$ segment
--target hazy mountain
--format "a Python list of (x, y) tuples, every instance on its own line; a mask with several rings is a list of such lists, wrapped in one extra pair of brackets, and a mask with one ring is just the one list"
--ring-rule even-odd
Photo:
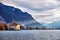
[(11, 23), (13, 19), (14, 21), (15, 19), (15, 21), (20, 23), (21, 24), (25, 26), (32, 27), (41, 27), (45, 28), (46, 27), (42, 25), (35, 20), (33, 18), (28, 12), (23, 12), (19, 9), (14, 7), (5, 5), (1, 3), (0, 4), (0, 16), (2, 16), (6, 22), (7, 23)]
[(51, 23), (47, 25), (47, 27), (54, 28), (60, 28), (60, 21), (56, 21), (56, 22)]

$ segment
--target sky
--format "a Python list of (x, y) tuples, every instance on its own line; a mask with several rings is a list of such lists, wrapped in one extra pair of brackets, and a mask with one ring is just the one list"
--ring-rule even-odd
[(33, 18), (40, 23), (45, 23), (43, 24), (48, 23), (52, 23), (56, 21), (60, 21), (60, 0), (1, 0), (1, 2), (7, 5), (12, 6), (13, 6), (20, 9), (24, 12), (27, 12), (32, 15)]

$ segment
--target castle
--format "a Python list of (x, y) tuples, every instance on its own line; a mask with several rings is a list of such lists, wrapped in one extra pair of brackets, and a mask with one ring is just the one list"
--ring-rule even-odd
[(0, 20), (0, 30), (20, 30), (20, 26), (22, 26), (18, 23), (15, 23), (15, 21), (12, 21), (12, 23), (8, 24), (2, 22), (4, 21)]

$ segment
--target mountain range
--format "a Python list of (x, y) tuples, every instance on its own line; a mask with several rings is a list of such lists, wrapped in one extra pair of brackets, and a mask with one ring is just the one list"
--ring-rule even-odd
[(36, 21), (28, 12), (24, 12), (17, 8), (3, 4), (4, 3), (0, 3), (0, 15), (1, 17), (0, 18), (4, 18), (2, 19), (7, 23), (11, 23), (13, 19), (14, 21), (15, 19), (15, 21), (20, 23), (22, 25), (28, 27), (35, 27), (46, 28), (46, 27)]
[(51, 28), (60, 28), (60, 21), (56, 21), (47, 25), (46, 26), (46, 27)]

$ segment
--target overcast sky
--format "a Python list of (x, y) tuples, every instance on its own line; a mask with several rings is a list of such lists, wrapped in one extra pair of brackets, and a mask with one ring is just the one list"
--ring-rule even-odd
[(44, 23), (51, 23), (55, 21), (60, 21), (60, 0), (2, 0), (2, 4), (3, 2), (4, 4), (16, 7), (22, 10), (22, 11), (30, 13), (33, 17), (33, 18), (39, 22)]

